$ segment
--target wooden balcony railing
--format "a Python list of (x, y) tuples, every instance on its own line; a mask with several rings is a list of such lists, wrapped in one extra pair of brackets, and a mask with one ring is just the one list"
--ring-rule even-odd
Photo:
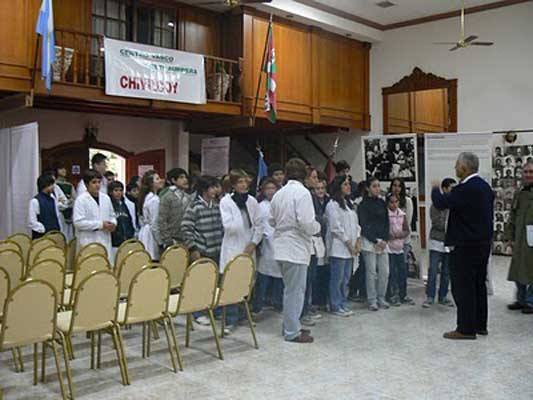
[[(54, 81), (72, 85), (105, 89), (104, 46), (104, 36), (64, 29), (55, 29), (56, 59), (54, 66)], [(242, 60), (237, 61), (213, 56), (204, 56), (207, 98), (210, 101), (240, 103), (241, 99), (240, 79), (242, 68)]]

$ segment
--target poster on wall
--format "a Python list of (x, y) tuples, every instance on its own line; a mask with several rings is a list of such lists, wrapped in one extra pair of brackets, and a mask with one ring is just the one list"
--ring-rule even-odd
[(430, 219), (432, 182), (437, 181), (441, 182), (446, 178), (452, 178), (458, 181), (455, 170), (455, 166), (458, 155), (462, 152), (467, 151), (472, 152), (478, 156), (480, 161), (480, 166), (479, 170), (480, 176), (488, 182), (490, 182), (492, 174), (492, 165), (491, 161), (492, 147), (492, 133), (459, 133), (425, 134), (425, 154), (424, 152), (426, 205), (425, 210), (426, 221), (425, 228), (428, 252), (431, 248), (429, 237), (431, 229), (431, 217)]
[(504, 134), (494, 135), (493, 146), (493, 168), (492, 185), (496, 194), (494, 222), (494, 231), (493, 254), (498, 255), (512, 255), (512, 248), (508, 243), (504, 241), (504, 235), (505, 225), (509, 219), (514, 194), (520, 188), (522, 181), (523, 167), (529, 160), (533, 160), (533, 133), (520, 133), (514, 143), (507, 143), (504, 139)]
[(202, 55), (136, 43), (104, 38), (105, 58), (105, 74), (106, 80), (105, 93), (109, 95), (153, 99), (196, 104), (206, 104), (206, 88), (204, 68), (204, 59)]
[(373, 176), (379, 179), (382, 184), (382, 189), (388, 192), (391, 181), (395, 178), (400, 177), (405, 181), (409, 196), (417, 196), (418, 181), (417, 136), (414, 134), (406, 135), (369, 136), (362, 138), (364, 153), (364, 159), (363, 157), (365, 175), (367, 179)]
[(221, 137), (217, 138), (208, 138), (202, 140), (201, 153), (201, 169), (202, 175), (208, 175), (216, 177), (221, 177), (224, 175), (228, 174), (229, 168), (230, 142), (230, 137)]

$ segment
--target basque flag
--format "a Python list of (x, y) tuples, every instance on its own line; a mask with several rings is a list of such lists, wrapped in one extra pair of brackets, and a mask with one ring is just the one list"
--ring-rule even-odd
[(55, 45), (54, 28), (53, 13), (52, 0), (43, 0), (41, 6), (36, 27), (36, 33), (42, 37), (41, 73), (44, 80), (47, 91), (50, 92), (51, 88), (53, 73), (53, 69), (52, 67), (55, 60)]
[(275, 124), (277, 117), (276, 80), (276, 73), (277, 71), (275, 54), (273, 32), (272, 18), (271, 18), (268, 29), (267, 57), (265, 62), (264, 69), (267, 75), (266, 80), (266, 86), (265, 105), (264, 110), (270, 122)]

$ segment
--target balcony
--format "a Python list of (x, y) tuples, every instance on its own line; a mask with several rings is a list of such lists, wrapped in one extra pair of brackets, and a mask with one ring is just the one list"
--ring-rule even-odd
[[(233, 115), (241, 115), (242, 109), (240, 81), (241, 83), (242, 60), (232, 60), (218, 57), (204, 56), (207, 104), (199, 105), (166, 101), (119, 97), (105, 95), (105, 69), (104, 36), (64, 29), (56, 29), (55, 33), (56, 49), (56, 57), (51, 96), (37, 98), (37, 103), (41, 102), (56, 108), (75, 108), (87, 110), (88, 103), (104, 112), (107, 107), (111, 111), (128, 114), (127, 108), (136, 116), (144, 111), (149, 111), (151, 115), (158, 114), (163, 117), (189, 117), (195, 113), (207, 113)], [(37, 95), (43, 92), (43, 87), (36, 87)]]

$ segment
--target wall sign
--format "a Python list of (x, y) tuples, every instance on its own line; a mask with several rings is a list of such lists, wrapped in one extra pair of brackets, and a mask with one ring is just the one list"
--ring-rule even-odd
[(202, 174), (218, 177), (228, 174), (229, 166), (230, 142), (230, 137), (221, 137), (219, 138), (210, 138), (202, 140), (201, 155), (202, 156), (201, 163)]
[(106, 94), (118, 96), (154, 99), (196, 104), (206, 104), (206, 97), (204, 63), (204, 57), (200, 55), (158, 47), (104, 38), (105, 56)]

